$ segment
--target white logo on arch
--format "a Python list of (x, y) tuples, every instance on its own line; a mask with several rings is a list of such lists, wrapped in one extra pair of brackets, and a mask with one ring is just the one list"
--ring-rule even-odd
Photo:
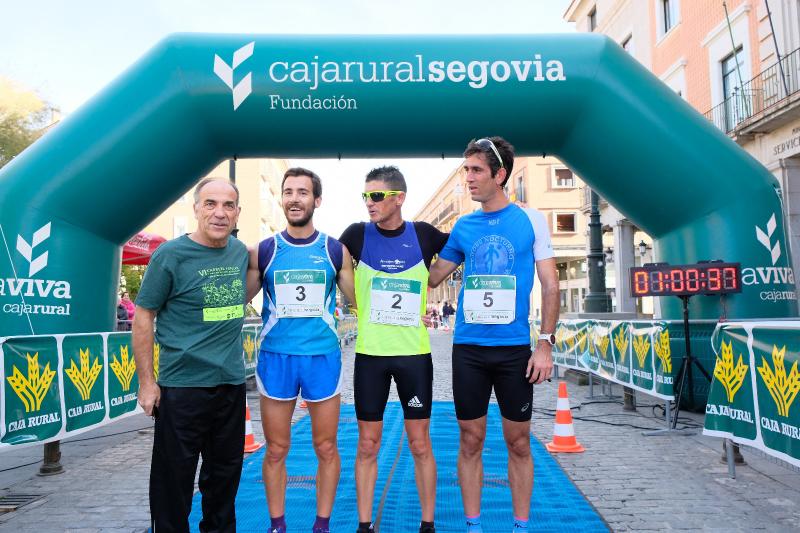
[(20, 235), (17, 236), (17, 242), (16, 247), (18, 252), (26, 259), (29, 264), (29, 277), (33, 276), (47, 266), (48, 258), (48, 253), (47, 251), (34, 258), (34, 249), (50, 237), (51, 223), (49, 222), (34, 233), (30, 244)]
[(756, 226), (756, 239), (770, 252), (773, 267), (776, 264), (781, 255), (780, 239), (778, 238), (773, 246), (771, 242), (771, 238), (777, 227), (775, 214), (773, 213), (766, 226), (766, 233), (760, 227)]
[(235, 111), (252, 92), (252, 74), (250, 71), (238, 84), (234, 85), (233, 80), (233, 73), (236, 68), (253, 55), (254, 49), (254, 41), (240, 48), (234, 52), (232, 64), (229, 66), (220, 56), (215, 54), (214, 63), (214, 73), (232, 90), (233, 100), (233, 107)]

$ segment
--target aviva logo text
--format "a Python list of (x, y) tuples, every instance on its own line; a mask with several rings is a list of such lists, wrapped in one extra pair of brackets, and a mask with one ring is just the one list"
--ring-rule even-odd
[(50, 387), (56, 372), (50, 369), (49, 361), (45, 366), (43, 370), (39, 369), (38, 352), (33, 355), (26, 353), (26, 357), (28, 365), (27, 372), (27, 376), (24, 376), (14, 364), (12, 374), (7, 379), (12, 388), (22, 402), (26, 413), (28, 413), (40, 410), (42, 402)]
[(759, 298), (764, 301), (775, 302), (781, 300), (797, 300), (797, 295), (794, 289), (795, 282), (793, 269), (789, 265), (784, 266), (778, 265), (782, 255), (781, 237), (784, 233), (778, 229), (775, 213), (772, 213), (763, 229), (756, 224), (755, 229), (755, 235), (756, 239), (764, 249), (764, 256), (769, 256), (770, 262), (762, 266), (742, 267), (742, 284), (746, 286), (754, 286), (764, 290), (759, 291)]
[(234, 52), (231, 65), (228, 65), (220, 56), (215, 54), (214, 61), (214, 72), (228, 87), (232, 91), (233, 101), (233, 109), (236, 110), (252, 92), (252, 72), (248, 72), (239, 83), (234, 84), (234, 70), (253, 55), (255, 42), (254, 41), (240, 48)]

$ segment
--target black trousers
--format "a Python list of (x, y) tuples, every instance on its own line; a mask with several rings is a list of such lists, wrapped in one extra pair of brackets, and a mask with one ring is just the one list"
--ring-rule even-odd
[(199, 479), (199, 487), (202, 497), (203, 518), (199, 526), (201, 532), (236, 532), (236, 523), (234, 502), (240, 481), (243, 459), (245, 416), (245, 384), (197, 388), (162, 387), (155, 427), (149, 493), (152, 531), (156, 533), (177, 532), (189, 532), (188, 519), (191, 507), (195, 475), (199, 456), (203, 458)]

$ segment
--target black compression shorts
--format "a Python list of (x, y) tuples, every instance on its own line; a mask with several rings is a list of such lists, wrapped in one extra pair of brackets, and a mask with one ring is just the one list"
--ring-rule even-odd
[(403, 356), (374, 356), (356, 353), (354, 372), (354, 399), (357, 419), (364, 421), (382, 421), (390, 390), (391, 380), (394, 379), (403, 410), (405, 419), (426, 419), (431, 417), (433, 370), (431, 354)]
[(457, 420), (473, 420), (486, 416), (493, 386), (502, 416), (508, 420), (522, 422), (531, 420), (533, 386), (525, 376), (528, 362), (532, 352), (530, 345), (512, 346), (484, 346), (460, 344), (454, 344), (452, 353), (453, 381), (453, 394)]

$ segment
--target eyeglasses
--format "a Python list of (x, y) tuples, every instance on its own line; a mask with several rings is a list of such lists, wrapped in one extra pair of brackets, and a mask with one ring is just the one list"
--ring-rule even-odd
[(374, 202), (379, 202), (383, 201), (386, 197), (391, 196), (399, 195), (402, 191), (389, 190), (391, 191), (375, 191), (365, 192), (361, 193), (362, 198), (365, 203), (369, 198)]
[(487, 138), (483, 138), (476, 141), (475, 142), (476, 145), (484, 149), (490, 149), (494, 153), (498, 160), (500, 164), (500, 168), (504, 168), (504, 164), (499, 152), (495, 145), (491, 140)]

